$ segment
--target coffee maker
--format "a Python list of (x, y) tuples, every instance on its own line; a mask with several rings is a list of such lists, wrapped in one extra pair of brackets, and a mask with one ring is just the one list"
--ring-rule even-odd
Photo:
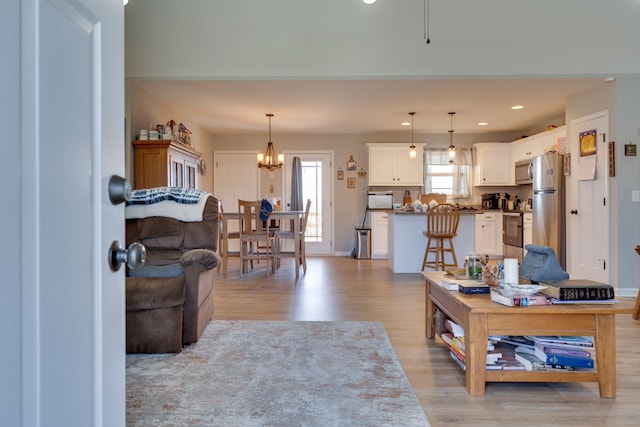
[(495, 210), (500, 209), (500, 193), (490, 193), (482, 195), (482, 210)]

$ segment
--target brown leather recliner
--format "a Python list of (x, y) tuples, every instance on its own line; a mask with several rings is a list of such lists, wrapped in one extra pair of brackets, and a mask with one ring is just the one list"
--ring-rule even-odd
[(153, 215), (153, 205), (145, 206), (146, 211), (142, 218), (132, 218), (127, 213), (126, 228), (126, 245), (139, 241), (147, 248), (146, 264), (139, 270), (128, 270), (126, 281), (126, 353), (151, 353), (180, 352), (183, 346), (196, 342), (212, 317), (213, 311), (213, 273), (221, 259), (216, 252), (218, 240), (218, 199), (205, 192), (201, 221), (183, 220), (173, 217)]

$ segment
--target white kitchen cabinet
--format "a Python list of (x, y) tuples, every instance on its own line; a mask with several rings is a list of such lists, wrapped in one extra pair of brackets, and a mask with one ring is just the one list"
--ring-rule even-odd
[(418, 155), (414, 160), (409, 157), (409, 147), (405, 144), (396, 144), (392, 145), (376, 144), (368, 144), (369, 150), (369, 186), (423, 186), (423, 163), (422, 156)]
[[(523, 248), (528, 244), (532, 244), (532, 213), (523, 213)], [(524, 250), (524, 255), (526, 255), (527, 250)]]
[(533, 135), (511, 143), (512, 154), (513, 162), (530, 159), (537, 156), (544, 154), (545, 149), (550, 146), (556, 146), (558, 139), (565, 137), (565, 125), (552, 130)]
[(388, 255), (389, 240), (388, 233), (389, 235), (388, 229), (389, 213), (385, 211), (370, 211), (371, 237), (371, 259), (387, 259)]
[(498, 211), (487, 211), (476, 215), (475, 238), (475, 253), (482, 255), (502, 255), (502, 213)]
[(476, 152), (475, 180), (474, 185), (479, 186), (499, 186), (514, 185), (514, 170), (513, 163), (511, 159), (511, 144), (507, 143), (479, 143), (474, 145)]

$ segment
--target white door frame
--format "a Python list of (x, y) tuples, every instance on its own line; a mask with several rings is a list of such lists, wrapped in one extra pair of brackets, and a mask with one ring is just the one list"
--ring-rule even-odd
[[(571, 174), (565, 184), (566, 190), (566, 233), (567, 271), (574, 278), (589, 278), (601, 282), (610, 283), (611, 273), (611, 239), (610, 216), (609, 177), (607, 165), (608, 159), (608, 141), (610, 141), (609, 112), (606, 110), (572, 120), (567, 128), (567, 143), (570, 147), (571, 157)], [(583, 184), (578, 179), (580, 172), (580, 150), (578, 136), (579, 132), (583, 131), (582, 124), (602, 118), (604, 129), (597, 128), (596, 181), (587, 181)], [(586, 182), (592, 182), (599, 185), (590, 190), (601, 190), (601, 194), (589, 194), (592, 199), (586, 206), (584, 200), (580, 200), (580, 185), (588, 185)], [(606, 136), (606, 142), (602, 141), (603, 132)], [(577, 215), (570, 212), (577, 210)], [(587, 235), (590, 240), (584, 240)], [(603, 199), (607, 200), (604, 206)], [(594, 213), (599, 215), (594, 218)]]
[[(326, 235), (328, 242), (328, 249), (321, 250), (320, 252), (314, 251), (313, 245), (307, 245), (306, 253), (310, 255), (333, 255), (334, 251), (334, 235), (335, 225), (334, 206), (333, 202), (334, 198), (334, 187), (335, 183), (333, 178), (334, 174), (334, 150), (284, 150), (285, 162), (283, 166), (282, 181), (283, 203), (290, 199), (290, 179), (291, 171), (287, 169), (287, 165), (292, 163), (286, 160), (298, 155), (302, 158), (311, 155), (316, 155), (329, 156), (330, 162), (328, 170), (323, 170), (323, 174), (327, 174), (326, 178), (330, 184), (328, 189), (329, 193), (326, 199), (325, 210), (330, 216), (329, 226)], [(323, 227), (326, 225), (323, 220)]]

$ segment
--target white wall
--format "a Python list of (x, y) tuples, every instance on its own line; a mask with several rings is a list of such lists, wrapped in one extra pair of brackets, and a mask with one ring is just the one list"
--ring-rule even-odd
[(199, 176), (199, 189), (213, 193), (213, 175), (212, 171), (213, 161), (213, 135), (191, 122), (187, 116), (161, 101), (151, 93), (141, 88), (134, 83), (128, 82), (127, 87), (129, 101), (126, 109), (128, 128), (128, 137), (125, 143), (126, 161), (126, 175), (128, 180), (133, 181), (134, 162), (133, 151), (131, 142), (135, 139), (140, 129), (148, 129), (150, 124), (164, 124), (172, 119), (177, 123), (181, 122), (192, 132), (191, 139), (192, 148), (200, 152), (207, 165), (207, 173)]

